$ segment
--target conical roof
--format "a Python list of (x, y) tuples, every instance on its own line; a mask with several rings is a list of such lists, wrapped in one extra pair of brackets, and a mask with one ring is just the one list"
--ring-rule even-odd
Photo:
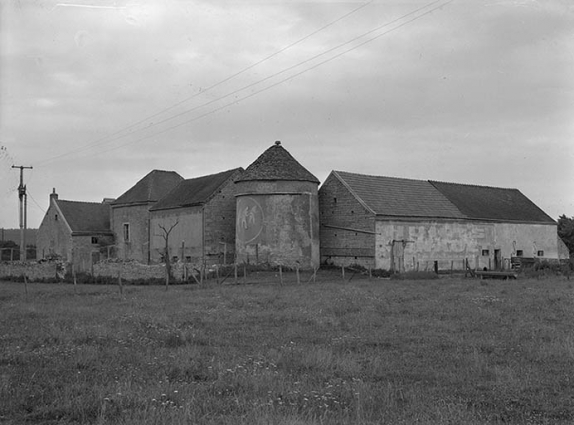
[(262, 153), (245, 171), (241, 177), (237, 181), (277, 180), (298, 181), (307, 181), (319, 184), (319, 180), (297, 161), (287, 150), (282, 147), (280, 142), (275, 142), (275, 144)]

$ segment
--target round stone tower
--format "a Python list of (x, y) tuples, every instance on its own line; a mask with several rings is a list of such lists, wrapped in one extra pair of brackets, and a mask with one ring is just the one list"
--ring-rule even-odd
[(237, 221), (236, 226), (236, 250), (237, 262), (280, 264), (287, 267), (313, 268), (318, 267), (320, 259), (319, 246), (319, 221), (318, 190), (319, 180), (293, 158), (289, 152), (282, 147), (279, 140), (256, 159), (236, 182)]

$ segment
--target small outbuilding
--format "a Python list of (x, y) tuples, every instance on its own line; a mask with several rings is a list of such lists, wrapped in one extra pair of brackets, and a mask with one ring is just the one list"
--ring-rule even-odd
[(37, 259), (44, 259), (57, 258), (73, 264), (76, 271), (89, 271), (92, 264), (100, 260), (101, 256), (108, 257), (114, 243), (113, 233), (110, 224), (110, 218), (111, 208), (108, 202), (98, 203), (60, 200), (55, 190), (51, 195), (48, 209), (38, 230), (37, 237)]
[(363, 266), (397, 271), (453, 269), (459, 270), (468, 267), (475, 269), (504, 270), (510, 268), (512, 259), (522, 257), (555, 260), (563, 257), (563, 244), (557, 236), (557, 223), (518, 190), (512, 189), (358, 174), (340, 171), (332, 171), (319, 191), (321, 215), (321, 258), (323, 262), (338, 265), (358, 264)]
[(314, 268), (319, 266), (319, 217), (318, 190), (319, 180), (297, 161), (278, 141), (274, 143), (249, 166), (236, 182), (237, 203), (236, 226), (236, 253), (238, 262), (279, 264), (289, 267)]

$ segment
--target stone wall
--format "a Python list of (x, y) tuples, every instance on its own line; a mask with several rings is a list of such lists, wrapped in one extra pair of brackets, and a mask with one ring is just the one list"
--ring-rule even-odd
[(55, 280), (59, 271), (61, 277), (63, 269), (64, 271), (63, 263), (57, 262), (21, 262), (4, 262), (0, 263), (0, 279), (9, 279), (20, 278), (24, 276), (30, 281)]
[[(144, 263), (149, 263), (149, 257), (150, 230), (149, 223), (149, 209), (151, 204), (145, 204), (136, 205), (124, 205), (112, 206), (112, 230), (115, 236), (117, 251), (117, 257), (126, 260), (135, 260)], [(129, 241), (125, 241), (124, 236), (124, 224), (129, 224)]]
[(101, 277), (116, 279), (120, 276), (126, 281), (144, 281), (152, 279), (165, 279), (165, 264), (146, 265), (135, 261), (103, 261), (93, 266), (93, 273), (96, 278)]

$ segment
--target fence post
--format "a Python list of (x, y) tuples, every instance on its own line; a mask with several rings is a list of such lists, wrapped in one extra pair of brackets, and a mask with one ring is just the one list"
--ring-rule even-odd
[(72, 264), (72, 273), (73, 277), (74, 293), (77, 294), (77, 280), (76, 275), (75, 266), (76, 265)]
[(120, 294), (124, 295), (123, 294), (123, 288), (121, 276), (121, 270), (119, 270), (118, 273), (118, 282)]
[(345, 281), (345, 267), (343, 266), (341, 267), (342, 273), (342, 280)]
[(234, 262), (234, 284), (237, 285), (238, 283), (238, 275), (237, 262)]
[(24, 279), (24, 283), (25, 293), (26, 300), (28, 300), (28, 295), (27, 278), (26, 273), (25, 271), (23, 275)]
[(283, 280), (282, 267), (283, 266), (279, 265), (279, 271), (280, 279), (280, 283), (281, 287), (283, 284)]
[(299, 286), (300, 282), (300, 278), (299, 267), (298, 261), (296, 265), (296, 271), (297, 283)]

